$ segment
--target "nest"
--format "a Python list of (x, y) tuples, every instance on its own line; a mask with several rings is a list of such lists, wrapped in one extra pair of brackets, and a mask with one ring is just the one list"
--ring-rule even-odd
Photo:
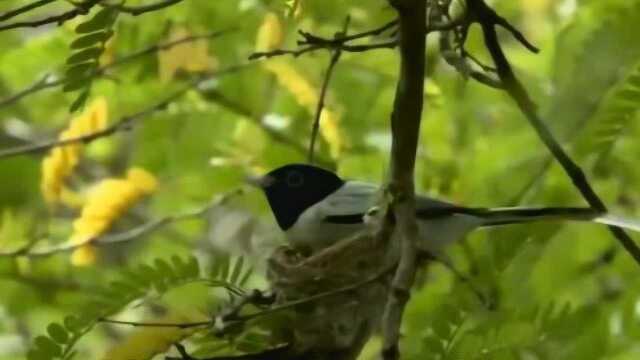
[[(292, 309), (287, 331), (295, 353), (302, 359), (335, 359), (346, 360), (355, 359), (370, 336), (377, 327), (387, 299), (387, 292), (391, 277), (390, 264), (394, 263), (394, 252), (370, 234), (359, 234), (312, 255), (306, 256), (289, 247), (279, 247), (269, 259), (267, 275), (276, 298), (276, 304), (285, 304), (297, 301), (303, 303)], [(314, 301), (301, 301), (307, 299)]]

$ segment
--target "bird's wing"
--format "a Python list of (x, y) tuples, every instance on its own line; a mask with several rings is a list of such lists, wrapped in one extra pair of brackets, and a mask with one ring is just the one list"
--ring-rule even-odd
[(323, 216), (323, 221), (330, 223), (343, 224), (357, 224), (363, 222), (363, 217), (370, 208), (376, 205), (376, 200), (378, 199), (379, 187), (369, 183), (353, 181), (348, 181), (338, 190), (323, 200), (321, 212)]

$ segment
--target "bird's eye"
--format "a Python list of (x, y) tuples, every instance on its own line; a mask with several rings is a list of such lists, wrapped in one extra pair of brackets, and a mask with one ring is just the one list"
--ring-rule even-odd
[(288, 186), (293, 187), (297, 187), (302, 186), (304, 182), (304, 178), (302, 174), (296, 171), (292, 171), (287, 174), (286, 181)]

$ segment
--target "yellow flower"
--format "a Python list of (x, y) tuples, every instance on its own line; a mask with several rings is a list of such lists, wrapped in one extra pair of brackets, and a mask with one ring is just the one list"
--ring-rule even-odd
[[(275, 75), (279, 83), (292, 94), (300, 105), (306, 108), (311, 114), (315, 114), (317, 103), (319, 100), (319, 91), (301, 74), (289, 63), (281, 59), (264, 62), (264, 68)], [(329, 108), (325, 107), (322, 112), (320, 118), (320, 133), (329, 145), (331, 156), (335, 158), (339, 157), (344, 146), (344, 141), (339, 126), (339, 116)]]
[[(46, 201), (50, 204), (60, 203), (62, 194), (65, 192), (65, 181), (72, 173), (79, 161), (83, 144), (75, 143), (53, 148), (43, 160), (42, 165), (41, 190)], [(85, 111), (70, 121), (68, 128), (63, 131), (59, 136), (59, 140), (66, 140), (97, 132), (106, 128), (108, 119), (108, 112), (106, 99), (100, 96), (90, 104)]]
[(286, 10), (287, 16), (293, 17), (294, 18), (298, 18), (301, 16), (302, 12), (302, 1), (300, 0), (287, 0), (285, 4), (287, 9)]
[[(204, 39), (186, 42), (158, 52), (158, 68), (160, 80), (166, 82), (173, 79), (178, 70), (183, 70), (189, 72), (197, 72), (215, 69), (217, 66), (217, 59), (209, 54), (208, 42)], [(173, 27), (166, 42), (173, 42), (190, 36), (191, 34), (186, 28), (180, 27)]]
[(72, 253), (71, 262), (77, 266), (93, 264), (96, 259), (96, 249), (90, 242), (107, 231), (115, 220), (121, 217), (127, 210), (133, 206), (144, 196), (155, 192), (158, 186), (156, 178), (148, 172), (140, 168), (130, 168), (125, 179), (106, 179), (97, 184), (90, 193), (78, 219), (73, 222), (73, 233), (70, 241), (75, 244), (83, 244)]
[(262, 23), (257, 32), (256, 45), (255, 52), (264, 52), (271, 51), (280, 47), (282, 44), (284, 37), (282, 26), (277, 15), (273, 13), (267, 13), (264, 18)]

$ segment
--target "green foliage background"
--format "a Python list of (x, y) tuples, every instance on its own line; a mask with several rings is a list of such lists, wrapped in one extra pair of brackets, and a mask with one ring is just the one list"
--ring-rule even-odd
[[(603, 252), (617, 245), (603, 226), (584, 224), (539, 224), (480, 231), (449, 252), (455, 264), (491, 304), (490, 308), (479, 302), (469, 285), (438, 264), (422, 275), (405, 317), (403, 348), (407, 359), (637, 359), (640, 355), (640, 268), (620, 249), (612, 262), (600, 262)], [(501, 33), (509, 57), (549, 125), (583, 167), (597, 190), (616, 213), (640, 217), (639, 127), (637, 112), (640, 95), (640, 44), (637, 40), (640, 1), (620, 0), (596, 1), (496, 0), (493, 5), (543, 51), (536, 56), (526, 51), (506, 33)], [(418, 160), (417, 181), (420, 191), (474, 206), (539, 205), (581, 205), (581, 198), (559, 167), (548, 163), (549, 155), (515, 107), (503, 94), (463, 78), (440, 59), (435, 36), (430, 36), (426, 101)], [(249, 119), (192, 90), (163, 111), (147, 116), (133, 129), (90, 144), (75, 182), (80, 186), (108, 176), (120, 176), (130, 165), (142, 166), (158, 176), (162, 187), (144, 204), (118, 222), (117, 228), (123, 231), (144, 221), (193, 209), (240, 185), (246, 172), (305, 160), (304, 154), (271, 138)], [(164, 296), (150, 297), (142, 284), (134, 291), (125, 286), (109, 293), (111, 281), (128, 277), (125, 268), (136, 269), (157, 259), (198, 257), (202, 273), (211, 274), (221, 247), (211, 235), (218, 221), (206, 219), (178, 222), (126, 245), (101, 248), (102, 261), (92, 268), (71, 267), (66, 253), (46, 258), (0, 257), (0, 359), (19, 359), (51, 322), (63, 323), (65, 317), (95, 306), (97, 293), (121, 318), (150, 319), (167, 310), (205, 315), (215, 309), (218, 290), (199, 284), (171, 282)], [(372, 181), (383, 180), (390, 142), (388, 127), (398, 64), (394, 50), (378, 50), (370, 53), (344, 54), (330, 85), (328, 104), (342, 113), (340, 125), (349, 147), (333, 163), (342, 176)], [(113, 27), (115, 58), (163, 41), (170, 26), (183, 25), (195, 33), (234, 28), (234, 32), (210, 41), (210, 52), (219, 60), (221, 69), (246, 62), (254, 47), (256, 31), (267, 11), (285, 14), (285, 1), (267, 0), (216, 1), (186, 0), (174, 6), (135, 17), (121, 13)], [(9, 251), (46, 234), (51, 243), (64, 242), (70, 234), (74, 211), (47, 209), (39, 191), (41, 153), (0, 159), (0, 249)], [(59, 26), (0, 31), (0, 100), (30, 85), (47, 73), (63, 76), (76, 25), (90, 18), (95, 12)], [(256, 117), (271, 115), (284, 119), (283, 134), (306, 145), (313, 117), (257, 63), (208, 84)], [(68, 123), (70, 106), (79, 95), (55, 87), (0, 108), (0, 145), (4, 148), (53, 138)], [(186, 79), (160, 83), (155, 54), (114, 69), (109, 78), (93, 79), (90, 93), (107, 97), (111, 121), (146, 108), (185, 86)], [(351, 32), (377, 27), (395, 16), (385, 1), (303, 0), (301, 18), (286, 20), (286, 47), (294, 48), (298, 28), (329, 37), (340, 29), (347, 13), (352, 16)], [(98, 359), (131, 329), (97, 324), (76, 346), (78, 358)], [(275, 228), (261, 194), (249, 192), (233, 200), (229, 208), (260, 218), (263, 227)], [(329, 55), (320, 51), (294, 59), (293, 64), (319, 88)], [(473, 28), (467, 50), (488, 62), (478, 29)], [(157, 261), (148, 285), (171, 277)], [(66, 6), (62, 1), (28, 16), (46, 16)], [(23, 4), (27, 1), (5, 0), (0, 3), (0, 13)], [(376, 339), (364, 350), (363, 359), (374, 358)], [(259, 271), (250, 281), (251, 286), (265, 286)], [(329, 158), (328, 145), (321, 142), (321, 156)], [(56, 325), (49, 333), (52, 338), (63, 337)], [(223, 165), (211, 166), (211, 158), (223, 159)], [(141, 298), (144, 306), (132, 306), (131, 300)], [(36, 340), (36, 346), (47, 347), (47, 340)], [(262, 257), (250, 259), (259, 266)]]

